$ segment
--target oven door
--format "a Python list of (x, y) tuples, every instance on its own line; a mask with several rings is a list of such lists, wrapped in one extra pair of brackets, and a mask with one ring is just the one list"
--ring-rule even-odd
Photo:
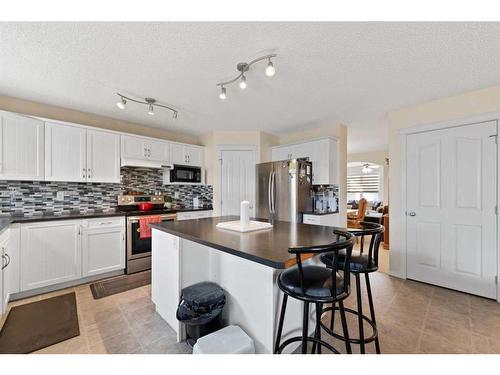
[(171, 182), (186, 183), (201, 183), (201, 167), (192, 167), (180, 166), (174, 165), (174, 168), (170, 172), (170, 178)]
[[(151, 237), (142, 239), (140, 237), (140, 228), (139, 219), (148, 216), (137, 216), (127, 218), (127, 260), (134, 259), (151, 256)], [(176, 219), (176, 215), (162, 215), (162, 221), (171, 221)]]

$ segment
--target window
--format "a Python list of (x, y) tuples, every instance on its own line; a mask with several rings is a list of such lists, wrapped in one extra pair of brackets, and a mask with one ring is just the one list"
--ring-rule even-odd
[(347, 176), (347, 193), (375, 193), (379, 192), (380, 185), (380, 179), (378, 174), (365, 174), (361, 175), (353, 175)]

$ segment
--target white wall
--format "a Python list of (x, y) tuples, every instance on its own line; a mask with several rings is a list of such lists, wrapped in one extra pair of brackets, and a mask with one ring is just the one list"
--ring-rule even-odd
[(400, 130), (405, 128), (463, 118), (487, 113), (500, 111), (500, 86), (494, 86), (424, 103), (390, 112), (387, 115), (389, 123), (389, 149), (390, 169), (389, 173), (390, 207), (390, 274), (401, 275), (401, 255), (403, 247), (402, 238), (402, 224), (401, 220), (402, 202), (401, 179), (401, 155)]

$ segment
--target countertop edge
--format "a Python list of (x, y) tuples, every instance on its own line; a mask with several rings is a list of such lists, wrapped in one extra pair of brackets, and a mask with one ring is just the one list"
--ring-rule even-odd
[[(238, 251), (234, 249), (223, 246), (201, 239), (201, 238), (182, 233), (175, 230), (163, 227), (156, 224), (150, 224), (151, 228), (191, 241), (225, 252), (238, 257), (242, 258), (276, 269), (285, 269), (285, 262), (274, 262), (266, 259), (251, 255), (247, 253)], [(205, 220), (203, 219), (196, 219), (199, 220)]]

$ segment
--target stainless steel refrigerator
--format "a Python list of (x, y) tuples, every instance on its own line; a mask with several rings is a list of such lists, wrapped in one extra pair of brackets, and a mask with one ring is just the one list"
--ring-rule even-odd
[(256, 169), (256, 206), (257, 208), (256, 217), (265, 219), (274, 220), (295, 222), (299, 223), (302, 222), (302, 212), (312, 211), (312, 166), (311, 162), (299, 159), (287, 160), (257, 164)]

